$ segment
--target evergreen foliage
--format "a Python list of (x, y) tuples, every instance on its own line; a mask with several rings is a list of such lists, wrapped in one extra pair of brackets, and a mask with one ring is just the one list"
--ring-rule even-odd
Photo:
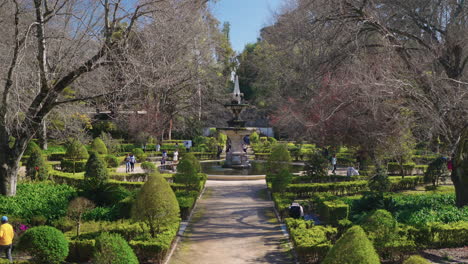
[(284, 192), (289, 184), (291, 183), (293, 176), (288, 170), (288, 169), (284, 168), (286, 169), (282, 169), (279, 173), (274, 175), (271, 180), (273, 193), (274, 192)]
[(145, 222), (149, 227), (151, 236), (154, 237), (158, 234), (163, 227), (171, 223), (179, 221), (179, 206), (175, 194), (167, 181), (158, 173), (154, 173), (149, 176), (147, 180), (138, 193), (132, 209), (132, 216), (134, 220)]
[(147, 156), (144, 151), (140, 148), (135, 148), (132, 150), (132, 154), (134, 154), (136, 158), (137, 162), (142, 162), (146, 161)]
[(56, 228), (48, 226), (41, 226), (28, 229), (20, 238), (20, 247), (26, 250), (30, 254), (31, 254), (35, 261), (34, 263), (49, 264), (62, 263), (67, 256), (69, 251), (68, 242), (64, 234)]
[(119, 234), (110, 233), (104, 232), (97, 238), (95, 246), (96, 250), (94, 254), (94, 263), (99, 264), (139, 264), (138, 260), (135, 254), (132, 249), (124, 238)]
[(362, 225), (362, 227), (366, 232), (369, 238), (373, 243), (377, 250), (380, 252), (384, 249), (385, 245), (389, 243), (398, 239), (398, 227), (397, 222), (391, 214), (391, 213), (383, 209), (379, 209), (374, 212), (366, 219)]
[(146, 161), (141, 164), (141, 168), (147, 173), (152, 173), (156, 172), (156, 168), (157, 169), (155, 164), (151, 162)]
[(112, 155), (106, 155), (104, 158), (106, 162), (108, 168), (117, 168), (120, 164), (119, 160), (116, 156)]
[(91, 149), (102, 155), (104, 155), (108, 154), (108, 151), (106, 146), (102, 139), (98, 137), (96, 137), (93, 141), (91, 145)]
[(317, 177), (317, 178), (327, 176), (329, 166), (329, 162), (326, 157), (318, 153), (313, 153), (309, 156), (309, 160), (306, 163), (306, 170), (308, 175), (310, 176)]
[(108, 172), (106, 164), (104, 160), (102, 160), (98, 154), (94, 152), (92, 152), (86, 164), (86, 168), (84, 176), (87, 183), (93, 186), (98, 186), (103, 184), (107, 182), (108, 178)]
[(66, 147), (66, 151), (65, 156), (68, 159), (72, 160), (74, 165), (73, 166), (73, 173), (75, 173), (75, 165), (76, 161), (84, 159), (88, 159), (89, 155), (87, 150), (85, 147), (79, 140), (75, 139), (71, 139), (68, 143)]
[(386, 171), (383, 167), (379, 166), (376, 170), (376, 174), (369, 180), (369, 184), (368, 184), (371, 191), (383, 193), (389, 191), (391, 183), (389, 179)]
[(448, 174), (448, 170), (446, 165), (446, 161), (443, 157), (439, 157), (430, 163), (424, 175), (424, 181), (427, 183), (431, 183), (434, 185), (432, 186), (437, 186), (438, 182), (440, 178), (444, 174)]
[(258, 143), (259, 142), (259, 138), (260, 138), (258, 134), (259, 133), (254, 132), (250, 135), (249, 139), (250, 137), (250, 142), (254, 144)]
[(184, 157), (180, 162), (177, 167), (177, 172), (174, 177), (174, 182), (178, 183), (183, 184), (188, 188), (193, 189), (197, 189), (200, 183), (200, 178), (193, 163), (193, 160), (187, 159)]
[(331, 249), (327, 254), (322, 264), (379, 264), (380, 262), (379, 257), (376, 252), (372, 244), (366, 235), (363, 229), (359, 226), (353, 226), (344, 233), (344, 234)]
[(406, 260), (402, 263), (405, 264), (429, 264), (432, 262), (430, 262), (426, 259), (422, 257), (417, 255), (412, 255), (414, 256), (411, 256)]
[[(187, 160), (191, 162), (192, 166), (198, 174), (199, 173), (201, 172), (201, 165), (199, 161), (195, 156), (194, 154), (190, 153), (186, 153), (182, 155), (182, 160)], [(178, 169), (179, 171), (179, 168)]]
[(273, 149), (271, 154), (266, 164), (267, 174), (267, 180), (268, 182), (272, 182), (277, 174), (278, 174), (282, 171), (285, 170), (289, 172), (289, 162), (291, 161), (291, 157), (289, 152), (287, 146), (283, 144), (279, 144), (281, 145), (276, 145)]
[(29, 157), (26, 164), (26, 176), (32, 180), (46, 180), (48, 177), (48, 169), (44, 158), (42, 154), (42, 152), (38, 145), (31, 141), (28, 147), (29, 151)]

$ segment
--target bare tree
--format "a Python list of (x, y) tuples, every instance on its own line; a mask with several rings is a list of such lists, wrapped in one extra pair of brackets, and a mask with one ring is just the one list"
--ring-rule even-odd
[[(15, 195), (19, 162), (29, 141), (40, 128), (43, 121), (51, 111), (60, 105), (88, 100), (124, 89), (133, 83), (132, 77), (125, 85), (117, 87), (99, 86), (100, 82), (108, 77), (107, 72), (110, 65), (128, 65), (126, 58), (131, 33), (140, 21), (151, 19), (149, 16), (164, 0), (139, 1), (132, 5), (119, 0), (86, 1), (68, 0), (33, 0), (29, 1), (5, 0), (0, 6), (0, 11), (3, 15), (0, 23), (5, 37), (0, 60), (2, 64), (0, 72), (2, 76), (0, 114), (0, 193), (4, 195)], [(73, 98), (65, 98), (62, 93), (73, 84), (79, 93)]]

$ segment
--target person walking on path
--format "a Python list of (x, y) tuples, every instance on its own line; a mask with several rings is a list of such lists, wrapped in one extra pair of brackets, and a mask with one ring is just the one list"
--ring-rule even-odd
[(177, 162), (178, 160), (178, 154), (179, 156), (178, 150), (175, 150), (173, 154), (173, 162)]
[(0, 248), (4, 250), (5, 252), (6, 257), (10, 262), (11, 263), (13, 262), (11, 254), (12, 247), (12, 243), (14, 235), (13, 227), (8, 222), (8, 218), (7, 216), (3, 216), (1, 217), (0, 236)]
[(332, 173), (335, 174), (337, 165), (337, 161), (336, 154), (334, 154), (331, 159), (331, 163), (333, 168)]
[(161, 145), (158, 143), (156, 146), (156, 152), (159, 152), (160, 150)]
[(137, 162), (136, 159), (136, 157), (132, 154), (130, 154), (130, 162), (131, 172), (135, 171), (134, 170), (135, 163)]
[(126, 173), (130, 172), (131, 167), (131, 163), (130, 154), (127, 154), (125, 158), (124, 157), (124, 161), (126, 166)]

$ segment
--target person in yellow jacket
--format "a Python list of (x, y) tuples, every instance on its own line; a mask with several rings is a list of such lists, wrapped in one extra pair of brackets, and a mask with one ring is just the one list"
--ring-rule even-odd
[(7, 216), (3, 216), (1, 217), (0, 236), (0, 249), (4, 249), (6, 256), (11, 263), (12, 261), (13, 263), (11, 254), (13, 238), (14, 237), (14, 233), (12, 225), (8, 223), (8, 218)]

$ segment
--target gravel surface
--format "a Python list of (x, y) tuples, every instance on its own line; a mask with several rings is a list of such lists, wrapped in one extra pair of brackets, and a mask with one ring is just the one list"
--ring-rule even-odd
[(265, 180), (258, 181), (208, 181), (206, 192), (199, 202), (191, 222), (169, 263), (174, 264), (230, 264), (253, 263), (292, 263), (291, 257), (287, 251), (287, 246), (283, 244), (285, 239), (273, 212), (273, 203), (261, 197), (266, 188)]

